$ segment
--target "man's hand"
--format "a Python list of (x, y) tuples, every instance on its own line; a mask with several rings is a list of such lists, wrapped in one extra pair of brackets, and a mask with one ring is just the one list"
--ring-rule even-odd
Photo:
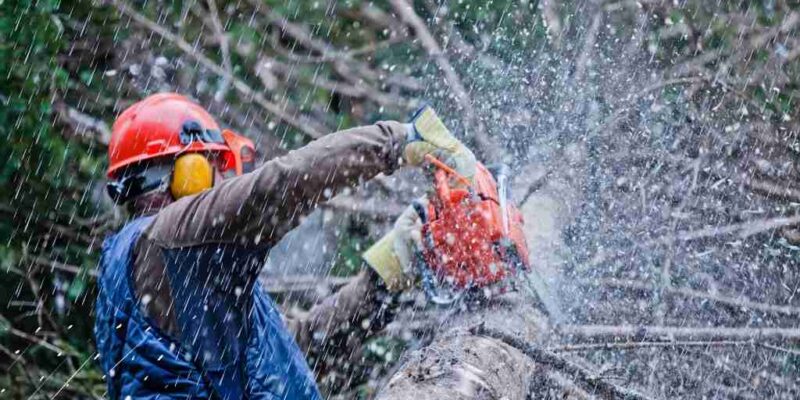
[(436, 114), (431, 107), (425, 106), (418, 112), (407, 126), (409, 138), (404, 150), (404, 160), (412, 165), (422, 165), (426, 155), (431, 155), (439, 159), (469, 180), (473, 178), (476, 168), (476, 159), (474, 155), (466, 146), (453, 136)]
[[(395, 221), (394, 228), (365, 252), (362, 256), (366, 263), (382, 278), (389, 292), (396, 292), (407, 288), (412, 285), (416, 275), (413, 266), (413, 260), (421, 245), (421, 234), (422, 222), (416, 210), (414, 205), (410, 205)], [(427, 207), (427, 199), (416, 200), (417, 206)]]

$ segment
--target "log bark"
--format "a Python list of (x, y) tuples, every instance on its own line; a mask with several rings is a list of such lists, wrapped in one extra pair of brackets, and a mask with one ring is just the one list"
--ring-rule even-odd
[(520, 350), (500, 340), (471, 332), (469, 328), (480, 325), (515, 334), (521, 340), (533, 342), (547, 330), (547, 322), (541, 313), (520, 294), (501, 297), (480, 310), (471, 312), (461, 312), (443, 322), (429, 345), (408, 355), (400, 368), (388, 381), (378, 394), (377, 399), (386, 400), (414, 399), (419, 400), (438, 399), (526, 399), (529, 384), (538, 372), (538, 365)]

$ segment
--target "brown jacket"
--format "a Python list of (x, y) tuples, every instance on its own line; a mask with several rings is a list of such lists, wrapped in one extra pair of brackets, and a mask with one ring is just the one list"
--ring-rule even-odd
[[(342, 188), (356, 185), (381, 173), (391, 173), (398, 167), (406, 137), (405, 126), (396, 122), (379, 122), (374, 125), (351, 129), (331, 134), (265, 164), (251, 173), (227, 180), (204, 192), (178, 200), (159, 211), (136, 245), (134, 269), (136, 293), (144, 312), (164, 330), (173, 335), (178, 332), (172, 305), (170, 282), (164, 270), (163, 250), (191, 246), (224, 243), (269, 247), (275, 244), (320, 202), (332, 197)], [(288, 323), (302, 348), (306, 347), (318, 329), (330, 329), (354, 319), (361, 313), (369, 312), (372, 288), (377, 280), (374, 274), (364, 273), (335, 295), (313, 308), (307, 317)]]

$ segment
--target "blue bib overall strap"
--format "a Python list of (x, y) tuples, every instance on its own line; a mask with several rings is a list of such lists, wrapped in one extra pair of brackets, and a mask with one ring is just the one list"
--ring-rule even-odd
[(106, 374), (110, 398), (161, 399), (173, 398), (270, 399), (321, 399), (312, 375), (292, 336), (286, 329), (273, 303), (254, 280), (219, 273), (219, 271), (242, 271), (243, 263), (249, 268), (260, 268), (266, 250), (255, 251), (222, 245), (210, 245), (165, 251), (165, 259), (181, 336), (174, 339), (161, 332), (140, 310), (132, 288), (133, 250), (140, 235), (151, 219), (146, 217), (134, 220), (104, 243), (100, 266), (99, 291), (96, 307), (95, 333), (101, 365)]
[(204, 378), (197, 369), (180, 351), (178, 345), (159, 332), (155, 325), (148, 322), (139, 311), (131, 285), (131, 266), (133, 262), (133, 249), (142, 230), (148, 225), (150, 218), (141, 218), (131, 222), (115, 235), (105, 240), (102, 250), (98, 283), (99, 290), (95, 312), (95, 337), (100, 361), (108, 383), (108, 398), (121, 399), (127, 396), (139, 399), (186, 397), (210, 398), (210, 394), (203, 383)]
[(202, 369), (217, 394), (229, 399), (239, 399), (246, 393), (253, 397), (270, 395), (288, 399), (320, 399), (314, 379), (301, 352), (286, 328), (274, 304), (255, 279), (265, 260), (268, 249), (253, 249), (230, 244), (212, 244), (164, 251), (167, 274), (173, 288), (172, 294), (178, 323), (181, 333), (179, 340), (186, 350), (197, 357), (195, 361)]

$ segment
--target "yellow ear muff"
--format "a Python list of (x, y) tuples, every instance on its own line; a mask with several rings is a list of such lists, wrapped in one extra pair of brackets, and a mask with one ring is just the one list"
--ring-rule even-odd
[(176, 200), (180, 198), (198, 193), (213, 186), (214, 173), (212, 165), (203, 155), (196, 153), (191, 153), (180, 156), (175, 160), (170, 187), (171, 194)]

